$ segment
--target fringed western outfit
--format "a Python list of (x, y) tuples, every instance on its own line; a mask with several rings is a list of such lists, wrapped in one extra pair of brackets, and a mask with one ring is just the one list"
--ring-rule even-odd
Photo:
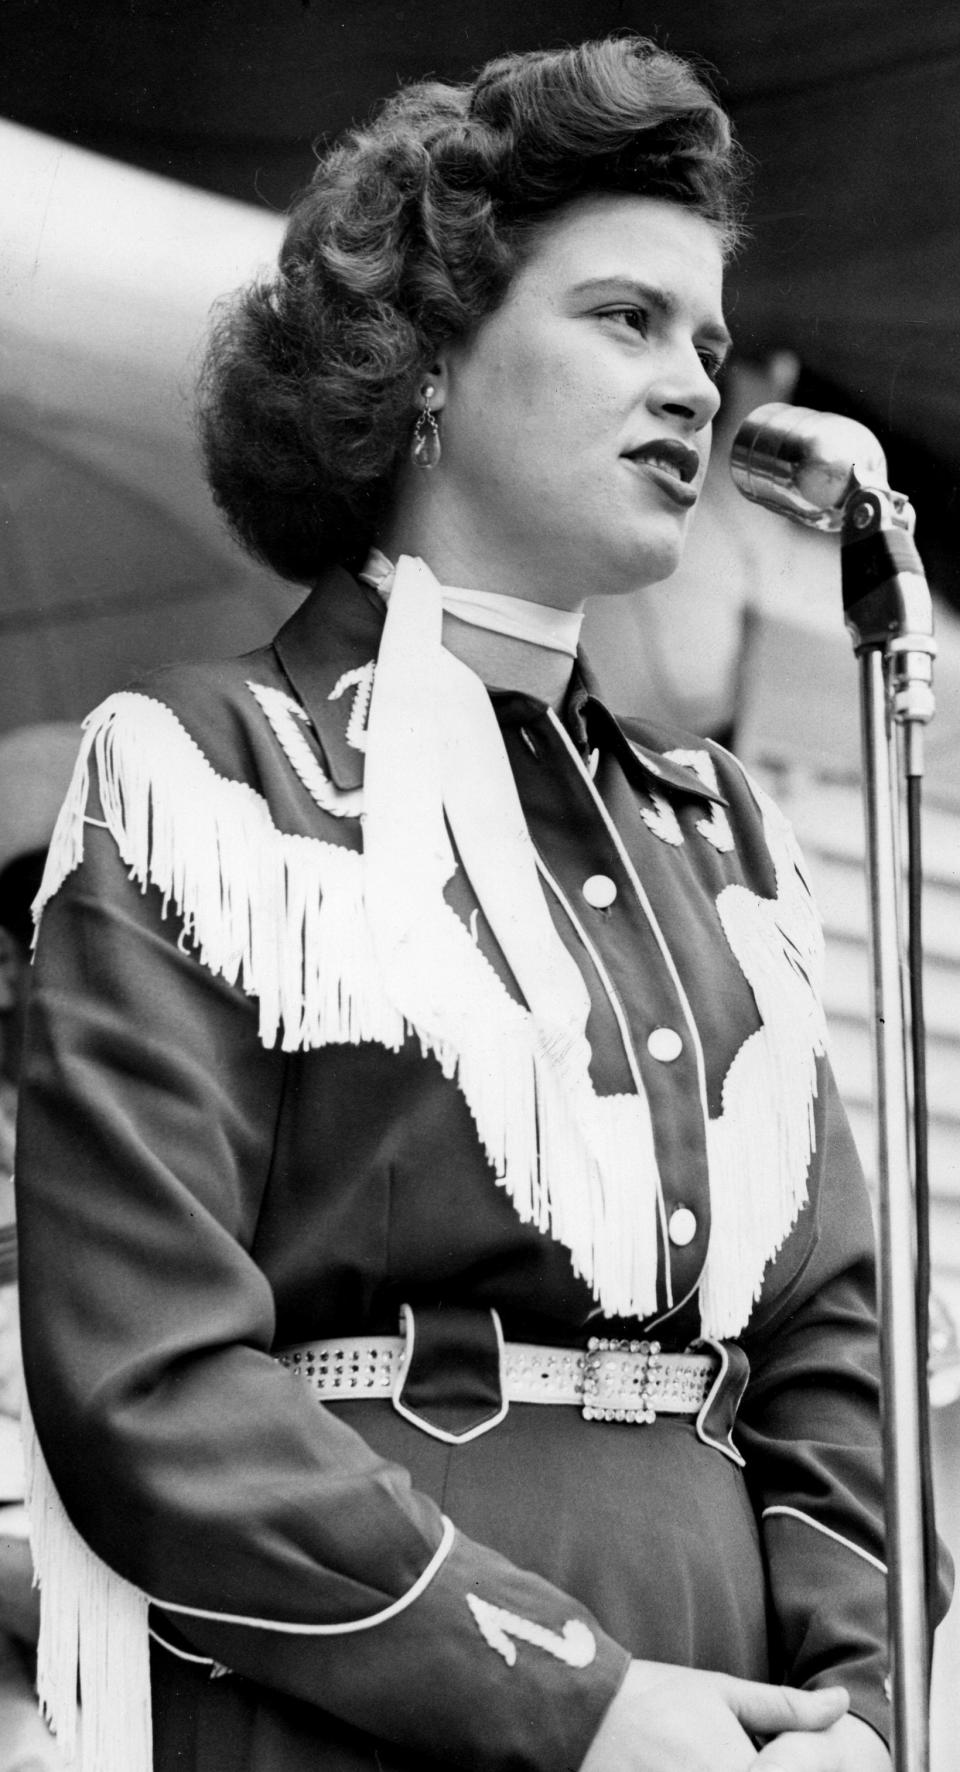
[[(173, 668), (98, 709), (51, 854), (37, 959), (19, 1163), (26, 1374), (36, 1429), (40, 1575), (71, 1619), (47, 1650), (47, 1703), (69, 1710), (80, 1631), (85, 1735), (96, 1733), (96, 1770), (139, 1764), (124, 1732), (145, 1727), (126, 1699), (142, 1673), (136, 1636), (150, 1623), (155, 1772), (409, 1772), (430, 1766), (502, 1772), (574, 1772), (633, 1655), (803, 1684), (845, 1683), (855, 1711), (885, 1731), (884, 1593), (870, 1210), (823, 1046), (816, 919), (788, 828), (726, 753), (700, 740), (614, 720), (576, 674), (564, 721), (521, 693), (493, 697), (554, 926), (589, 989), (590, 1072), (573, 1093), (613, 1155), (581, 1223), (560, 1188), (578, 1133), (530, 1038), (524, 1003), (461, 866), (444, 889), (464, 970), (461, 1050), (439, 1043), (382, 1000), (360, 890), (365, 720), (383, 618), (376, 596), (339, 570), (325, 578), (270, 646), (233, 663)], [(713, 1350), (717, 1377), (699, 1415), (644, 1424), (586, 1419), (578, 1408), (513, 1402), (503, 1415), (496, 1393), (497, 1319), (508, 1341), (583, 1348), (593, 1335)], [(417, 1399), (320, 1403), (280, 1351), (346, 1335), (396, 1335), (404, 1304), (434, 1360)], [(638, 1311), (619, 1312), (617, 1260), (630, 1243)]]

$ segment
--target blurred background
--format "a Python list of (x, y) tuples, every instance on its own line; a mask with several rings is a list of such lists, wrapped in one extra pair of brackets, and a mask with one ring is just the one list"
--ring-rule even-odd
[[(244, 559), (222, 531), (197, 469), (190, 390), (213, 301), (272, 260), (285, 205), (309, 177), (315, 150), (409, 77), (464, 78), (491, 55), (630, 28), (704, 64), (755, 164), (751, 243), (729, 276), (728, 317), (737, 342), (710, 477), (682, 573), (616, 609), (597, 609), (587, 623), (587, 650), (618, 710), (674, 720), (723, 738), (775, 787), (808, 850), (829, 934), (828, 1003), (838, 1072), (868, 1171), (872, 1168), (871, 1087), (855, 667), (842, 624), (837, 546), (744, 503), (726, 470), (731, 433), (751, 406), (771, 397), (850, 414), (870, 425), (887, 450), (892, 484), (911, 498), (939, 616), (938, 716), (928, 741), (926, 888), (935, 1298), (932, 1377), (941, 1526), (960, 1549), (960, 576), (960, 12), (953, 1), (768, 0), (760, 7), (724, 0), (477, 0), (468, 8), (432, 0), (87, 0), (77, 7), (3, 0), (0, 96), (0, 868), (45, 841), (83, 712), (155, 661), (242, 649), (266, 639), (304, 593)], [(941, 1632), (934, 1725), (935, 1772), (959, 1764), (947, 1694), (960, 1680), (958, 1613)]]

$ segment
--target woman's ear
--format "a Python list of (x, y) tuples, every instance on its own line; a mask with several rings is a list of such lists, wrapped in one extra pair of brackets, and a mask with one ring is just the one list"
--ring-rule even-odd
[(423, 371), (417, 385), (417, 403), (420, 410), (425, 407), (435, 413), (440, 412), (446, 403), (449, 381), (449, 372), (446, 354), (442, 352), (437, 354), (431, 362)]

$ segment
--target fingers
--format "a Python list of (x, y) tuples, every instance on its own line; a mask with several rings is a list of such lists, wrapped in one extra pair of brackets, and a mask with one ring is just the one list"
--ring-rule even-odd
[[(807, 1691), (759, 1683), (715, 1673), (650, 1662), (634, 1661), (609, 1709), (579, 1772), (753, 1772), (757, 1766), (768, 1772), (832, 1772), (873, 1772), (873, 1762), (847, 1756), (831, 1737), (841, 1736), (847, 1723), (848, 1694), (841, 1688)], [(759, 1755), (750, 1738), (767, 1741)]]
[(768, 1744), (755, 1759), (749, 1772), (842, 1772), (842, 1764), (832, 1737), (832, 1730), (817, 1733), (797, 1732), (783, 1735)]
[(843, 1687), (833, 1687), (810, 1691), (732, 1679), (728, 1693), (730, 1705), (741, 1724), (748, 1733), (765, 1737), (796, 1731), (817, 1732), (829, 1729), (847, 1710), (850, 1698)]
[(857, 1717), (845, 1715), (829, 1728), (818, 1733), (796, 1732), (782, 1735), (768, 1743), (752, 1763), (752, 1772), (808, 1772), (893, 1772), (891, 1759), (885, 1744), (870, 1726)]

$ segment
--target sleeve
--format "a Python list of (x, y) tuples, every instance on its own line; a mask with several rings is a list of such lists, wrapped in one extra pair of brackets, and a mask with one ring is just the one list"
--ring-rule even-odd
[[(772, 1647), (780, 1676), (797, 1687), (843, 1683), (851, 1693), (851, 1708), (887, 1740), (890, 1734), (883, 1492), (873, 1223), (854, 1142), (828, 1065), (824, 1065), (818, 1115), (818, 1143), (810, 1189), (818, 1219), (810, 1258), (784, 1296), (759, 1313), (744, 1341), (752, 1367), (737, 1429), (762, 1533), (771, 1593)], [(946, 1611), (953, 1574), (944, 1551), (940, 1571), (940, 1616)]]
[(51, 898), (43, 914), (29, 1018), (18, 1157), (23, 1329), (27, 1385), (38, 1441), (69, 1520), (100, 1561), (169, 1612), (190, 1645), (228, 1668), (422, 1755), (425, 1764), (469, 1764), (481, 1772), (549, 1772), (578, 1767), (628, 1666), (628, 1656), (575, 1600), (456, 1532), (402, 1470), (376, 1457), (361, 1438), (314, 1402), (272, 1358), (274, 1313), (271, 1289), (250, 1253), (260, 1202), (270, 1177), (285, 1074), (284, 1056), (259, 1043), (255, 1003), (197, 961), (175, 916), (163, 917), (159, 893), (133, 883), (93, 805), (85, 822), (83, 858)]

